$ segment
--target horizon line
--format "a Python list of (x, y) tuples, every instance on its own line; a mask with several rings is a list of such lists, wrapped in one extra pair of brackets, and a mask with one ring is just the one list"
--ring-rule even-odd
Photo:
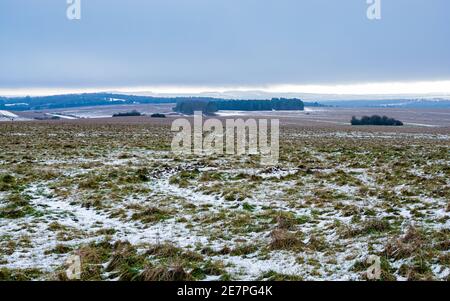
[(440, 81), (390, 82), (379, 82), (347, 84), (309, 84), (305, 85), (297, 84), (279, 84), (255, 86), (221, 86), (171, 85), (148, 86), (96, 87), (78, 88), (56, 87), (11, 88), (0, 88), (0, 97), (50, 96), (68, 94), (97, 93), (117, 93), (130, 94), (137, 93), (141, 94), (168, 95), (186, 95), (222, 93), (245, 93), (258, 92), (272, 94), (306, 94), (350, 96), (362, 96), (403, 95), (425, 95), (437, 94), (450, 95), (450, 80), (438, 80)]

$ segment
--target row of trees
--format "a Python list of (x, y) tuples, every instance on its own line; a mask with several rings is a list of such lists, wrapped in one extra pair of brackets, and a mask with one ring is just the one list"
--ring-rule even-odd
[(200, 99), (178, 100), (174, 109), (174, 111), (186, 114), (192, 114), (196, 111), (201, 111), (205, 114), (212, 114), (220, 110), (250, 111), (261, 111), (284, 110), (304, 110), (304, 104), (300, 99), (296, 99), (274, 98), (270, 100), (226, 100), (218, 99), (212, 100), (198, 98)]
[(119, 94), (103, 93), (86, 93), (82, 94), (73, 94), (37, 97), (29, 97), (0, 98), (0, 110), (8, 110), (19, 111), (34, 110), (51, 109), (64, 108), (107, 105), (128, 104), (166, 103), (175, 103), (177, 99), (175, 98), (151, 97)]
[[(122, 112), (113, 114), (113, 117), (132, 117), (141, 116), (145, 116), (145, 114), (143, 114), (135, 110), (128, 112)], [(155, 113), (151, 115), (150, 116), (150, 117), (155, 118), (164, 118), (167, 116), (164, 114), (159, 113)]]
[(215, 101), (219, 110), (226, 110), (249, 111), (261, 111), (284, 110), (304, 110), (304, 103), (299, 99), (274, 98), (270, 100), (223, 100)]
[(386, 116), (372, 115), (374, 116), (364, 116), (360, 119), (359, 119), (354, 116), (352, 117), (351, 124), (354, 125), (370, 125), (391, 126), (403, 126), (403, 123), (399, 120), (394, 119)]
[(137, 116), (141, 116), (143, 115), (139, 112), (135, 110), (128, 112), (122, 112), (114, 114), (113, 113), (113, 117), (122, 117)]
[(212, 114), (218, 111), (217, 104), (214, 102), (207, 100), (202, 99), (199, 99), (195, 100), (178, 100), (175, 107), (172, 109), (176, 112), (182, 113), (183, 114), (190, 115), (194, 114), (195, 111), (200, 111), (204, 114)]

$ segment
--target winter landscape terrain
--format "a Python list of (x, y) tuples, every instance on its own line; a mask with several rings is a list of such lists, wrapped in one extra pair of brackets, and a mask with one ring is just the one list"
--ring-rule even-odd
[[(104, 299), (108, 292), (118, 299), (121, 287), (125, 299), (137, 294), (138, 285), (146, 295), (197, 297), (204, 299), (227, 296), (303, 296), (309, 288), (316, 298), (321, 292), (338, 296), (340, 286), (344, 298), (393, 295), (375, 283), (364, 285), (362, 294), (333, 283), (322, 290), (313, 281), (397, 281), (438, 281), (443, 288), (450, 277), (450, 0), (283, 0), (169, 0), (58, 0), (0, 0), (0, 296), (27, 293), (36, 297), (93, 296), (80, 286), (89, 286)], [(428, 298), (438, 291), (411, 284), (400, 295), (422, 293)], [(224, 154), (206, 153), (224, 146)], [(137, 281), (152, 281), (141, 286)]]
[[(0, 280), (66, 280), (67, 259), (72, 255), (81, 256), (82, 280), (366, 280), (367, 258), (371, 255), (380, 255), (383, 280), (450, 280), (450, 191), (449, 187), (450, 111), (392, 110), (391, 115), (407, 121), (405, 127), (351, 127), (348, 122), (353, 112), (343, 109), (332, 112), (321, 110), (282, 114), (280, 134), (280, 161), (275, 167), (260, 166), (258, 156), (175, 156), (169, 147), (173, 134), (170, 130), (172, 118), (154, 119), (147, 117), (37, 121), (7, 121), (0, 123)], [(250, 113), (246, 117), (277, 117), (276, 113)]]

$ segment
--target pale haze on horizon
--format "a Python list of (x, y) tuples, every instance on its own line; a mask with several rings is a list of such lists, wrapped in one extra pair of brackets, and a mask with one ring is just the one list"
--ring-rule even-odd
[(35, 95), (112, 90), (128, 92), (151, 91), (157, 93), (192, 93), (258, 90), (270, 93), (389, 94), (450, 93), (450, 2), (446, 0), (381, 0), (382, 18), (376, 22), (366, 17), (367, 0), (266, 0), (262, 1), (252, 0), (148, 0), (87, 0), (81, 0), (81, 20), (68, 20), (66, 16), (66, 0), (1, 0), (0, 7), (0, 95)]

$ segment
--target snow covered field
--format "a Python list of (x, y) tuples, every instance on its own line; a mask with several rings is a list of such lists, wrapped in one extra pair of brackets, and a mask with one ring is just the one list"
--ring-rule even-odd
[(277, 167), (261, 167), (257, 156), (176, 157), (170, 152), (171, 132), (166, 124), (89, 123), (83, 122), (50, 123), (14, 123), (0, 128), (0, 279), (27, 280), (65, 279), (66, 260), (72, 255), (80, 255), (82, 264), (82, 280), (93, 280), (364, 280), (369, 255), (380, 255), (383, 280), (450, 279), (450, 255), (449, 132), (400, 133), (357, 129), (352, 131), (307, 129), (283, 127), (281, 133), (281, 159)]

